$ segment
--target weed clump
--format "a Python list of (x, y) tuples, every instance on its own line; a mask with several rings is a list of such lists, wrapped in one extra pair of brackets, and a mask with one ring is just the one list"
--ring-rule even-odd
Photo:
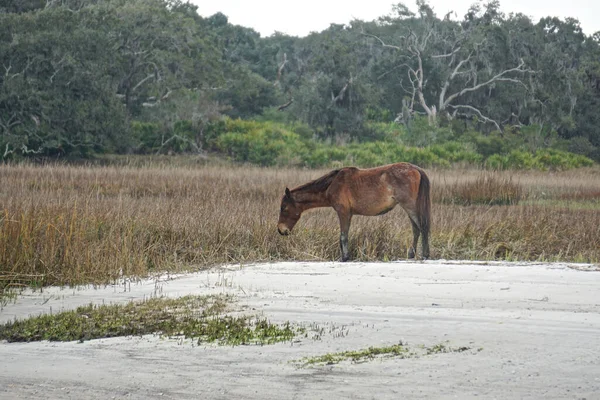
[(267, 319), (243, 315), (236, 316), (224, 314), (232, 300), (229, 296), (188, 296), (176, 299), (154, 298), (140, 302), (133, 302), (123, 305), (90, 305), (79, 307), (75, 310), (52, 314), (47, 314), (22, 320), (16, 320), (0, 326), (0, 340), (11, 342), (26, 342), (46, 340), (53, 341), (83, 341), (92, 339), (153, 334), (169, 337), (182, 337), (196, 339), (199, 344), (205, 342), (217, 342), (223, 345), (268, 344), (291, 340), (300, 330), (289, 323), (282, 325), (272, 324)]
[(371, 361), (376, 359), (393, 358), (399, 359), (414, 358), (418, 358), (422, 356), (428, 356), (441, 353), (459, 353), (467, 351), (472, 348), (464, 346), (454, 348), (443, 343), (428, 347), (424, 347), (412, 350), (404, 343), (401, 342), (395, 345), (379, 347), (369, 347), (365, 349), (345, 351), (334, 353), (328, 353), (323, 355), (303, 358), (296, 362), (301, 366), (308, 366), (331, 365), (340, 363), (346, 361), (353, 363), (359, 363)]

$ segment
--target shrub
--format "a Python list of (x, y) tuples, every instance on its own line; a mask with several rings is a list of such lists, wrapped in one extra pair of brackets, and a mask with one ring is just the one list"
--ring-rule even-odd
[(471, 164), (480, 164), (483, 158), (482, 155), (475, 152), (466, 144), (452, 141), (439, 145), (431, 146), (430, 150), (441, 159), (454, 163), (459, 162), (465, 162)]
[(216, 148), (222, 152), (227, 154), (236, 161), (253, 163), (263, 166), (270, 166), (280, 164), (299, 164), (306, 156), (308, 150), (307, 146), (296, 133), (287, 130), (278, 124), (268, 122), (260, 123), (255, 121), (227, 120), (226, 125), (227, 133), (220, 135), (215, 142)]
[(588, 138), (581, 136), (576, 136), (571, 139), (567, 145), (568, 151), (572, 153), (586, 156), (590, 156), (594, 152), (595, 146), (590, 142)]
[(571, 153), (553, 149), (544, 149), (536, 152), (535, 157), (536, 162), (544, 169), (561, 170), (584, 167), (593, 165), (593, 161), (587, 157)]
[(475, 136), (473, 142), (476, 148), (477, 153), (481, 154), (484, 157), (488, 157), (494, 154), (505, 154), (507, 150), (508, 143), (502, 138), (496, 135), (492, 135), (488, 136)]
[(386, 160), (381, 156), (368, 149), (362, 149), (357, 147), (353, 147), (349, 151), (351, 163), (361, 167), (372, 167), (384, 164), (386, 164)]
[(440, 127), (430, 126), (427, 118), (419, 116), (413, 119), (410, 123), (407, 132), (405, 142), (412, 146), (422, 147), (440, 143), (443, 143), (454, 139), (454, 132), (448, 127)]
[(518, 169), (564, 170), (589, 166), (593, 166), (593, 161), (587, 157), (553, 149), (545, 149), (531, 153), (520, 150), (514, 150), (507, 155), (492, 155), (485, 161), (486, 168), (499, 170)]
[(307, 155), (304, 163), (309, 167), (314, 168), (330, 166), (330, 164), (337, 162), (343, 162), (347, 159), (349, 154), (347, 149), (341, 147), (327, 146), (320, 146), (313, 150), (314, 151), (309, 151)]
[(146, 154), (154, 152), (160, 147), (161, 141), (161, 127), (156, 123), (152, 123), (136, 121), (131, 122), (131, 130), (134, 141), (137, 143), (135, 147), (138, 153)]

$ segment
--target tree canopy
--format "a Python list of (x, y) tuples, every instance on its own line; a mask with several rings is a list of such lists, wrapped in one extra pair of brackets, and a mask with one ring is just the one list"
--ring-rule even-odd
[[(68, 156), (85, 157), (100, 153), (203, 151), (218, 142), (209, 140), (222, 116), (300, 123), (311, 131), (304, 134), (322, 141), (342, 137), (359, 141), (375, 140), (371, 122), (398, 124), (408, 131), (423, 118), (432, 129), (449, 127), (456, 132), (471, 129), (488, 138), (527, 132), (533, 151), (557, 140), (568, 150), (600, 160), (600, 33), (585, 35), (577, 20), (549, 16), (536, 22), (521, 14), (502, 14), (497, 0), (473, 5), (461, 19), (437, 15), (425, 0), (418, 0), (416, 13), (401, 3), (393, 6), (390, 14), (373, 21), (354, 20), (349, 25), (336, 25), (301, 38), (278, 33), (264, 38), (250, 28), (234, 25), (221, 12), (205, 19), (198, 14), (196, 5), (180, 0), (6, 0), (0, 6), (0, 150), (3, 159), (20, 155)], [(417, 145), (432, 144), (424, 135)]]

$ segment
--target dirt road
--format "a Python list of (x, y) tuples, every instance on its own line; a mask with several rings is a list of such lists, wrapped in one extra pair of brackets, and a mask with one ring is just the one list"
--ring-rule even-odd
[[(264, 346), (196, 346), (189, 342), (149, 336), (96, 340), (86, 342), (10, 344), (0, 342), (0, 399), (38, 398), (65, 399), (109, 398), (212, 399), (332, 399), (531, 398), (600, 399), (600, 272), (590, 265), (445, 262), (444, 261), (380, 263), (285, 263), (233, 266), (212, 271), (94, 289), (67, 289), (51, 288), (41, 293), (28, 293), (0, 311), (0, 322), (27, 315), (73, 308), (81, 304), (122, 302), (154, 295), (179, 296), (189, 294), (234, 293), (242, 305), (246, 305), (275, 322), (293, 321), (320, 333), (296, 342)], [(440, 344), (471, 347), (469, 351), (403, 359), (379, 359), (357, 364), (346, 361), (339, 364), (300, 368), (293, 360), (340, 351), (395, 344), (401, 341), (415, 348)]]

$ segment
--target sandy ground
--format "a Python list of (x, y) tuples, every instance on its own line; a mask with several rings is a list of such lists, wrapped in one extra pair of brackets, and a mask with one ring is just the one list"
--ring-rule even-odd
[[(320, 340), (305, 338), (297, 342), (263, 346), (194, 346), (192, 342), (148, 336), (95, 340), (89, 342), (9, 344), (0, 342), (0, 399), (38, 398), (65, 399), (109, 398), (214, 399), (415, 399), (447, 398), (600, 399), (600, 271), (589, 265), (480, 263), (429, 261), (382, 263), (285, 263), (232, 266), (207, 272), (149, 280), (107, 287), (70, 289), (50, 288), (41, 293), (27, 293), (0, 311), (0, 322), (28, 315), (73, 308), (81, 304), (122, 302), (156, 295), (175, 296), (221, 292), (235, 294), (241, 302), (275, 322), (292, 321), (323, 330)], [(303, 368), (291, 361), (307, 356), (393, 344), (403, 341), (413, 347), (434, 345), (467, 346), (474, 350), (408, 359), (390, 359)]]

